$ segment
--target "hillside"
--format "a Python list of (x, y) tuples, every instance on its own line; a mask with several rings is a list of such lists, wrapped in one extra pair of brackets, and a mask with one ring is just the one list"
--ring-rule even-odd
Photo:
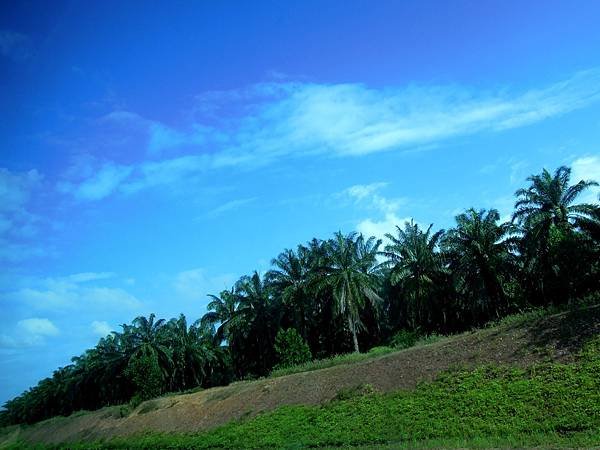
[(105, 408), (94, 412), (75, 414), (66, 418), (54, 418), (28, 427), (12, 427), (3, 431), (3, 445), (18, 441), (33, 443), (58, 443), (104, 439), (147, 432), (178, 433), (196, 432), (213, 428), (237, 419), (248, 418), (284, 405), (313, 405), (328, 402), (340, 392), (367, 384), (381, 392), (412, 389), (421, 381), (432, 380), (441, 372), (454, 367), (471, 367), (490, 363), (523, 367), (542, 361), (569, 362), (587, 339), (600, 333), (600, 304), (578, 310), (542, 317), (528, 316), (506, 320), (500, 325), (444, 339), (433, 344), (401, 351), (361, 362), (274, 378), (235, 383), (229, 386), (210, 389), (190, 394), (174, 395), (144, 402), (126, 417), (120, 417), (120, 407)]

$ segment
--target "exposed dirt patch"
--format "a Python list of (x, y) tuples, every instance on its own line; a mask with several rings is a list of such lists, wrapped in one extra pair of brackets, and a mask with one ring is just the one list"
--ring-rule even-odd
[(570, 361), (588, 338), (600, 332), (600, 304), (583, 310), (555, 315), (526, 324), (508, 324), (446, 339), (430, 345), (404, 350), (367, 361), (269, 379), (235, 383), (229, 386), (210, 389), (191, 394), (170, 396), (144, 402), (127, 417), (121, 418), (109, 408), (69, 418), (56, 418), (14, 431), (20, 439), (31, 442), (57, 443), (124, 436), (148, 431), (167, 432), (196, 432), (271, 410), (283, 405), (300, 404), (318, 404), (335, 399), (339, 392), (368, 384), (380, 392), (414, 388), (418, 382), (432, 379), (442, 371), (459, 366), (471, 366), (490, 363), (526, 366), (543, 360)]

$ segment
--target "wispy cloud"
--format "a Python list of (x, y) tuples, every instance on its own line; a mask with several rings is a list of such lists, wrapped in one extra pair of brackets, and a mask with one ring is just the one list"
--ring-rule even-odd
[(216, 294), (225, 289), (229, 289), (237, 278), (232, 274), (210, 275), (204, 268), (195, 268), (189, 270), (183, 271), (177, 274), (173, 281), (173, 287), (176, 293), (185, 300), (205, 300), (208, 294)]
[(401, 206), (406, 204), (406, 199), (402, 198), (387, 198), (379, 192), (389, 184), (382, 181), (365, 185), (354, 185), (344, 190), (341, 194), (354, 200), (355, 204), (374, 210), (378, 215), (384, 217), (377, 219), (370, 217), (364, 219), (356, 224), (356, 230), (368, 237), (373, 236), (382, 239), (387, 243), (386, 233), (394, 233), (396, 226), (402, 226), (406, 220), (411, 220), (408, 217), (402, 218), (397, 215), (398, 211)]
[(134, 168), (111, 163), (106, 163), (97, 170), (93, 175), (79, 183), (65, 182), (59, 184), (59, 191), (71, 193), (74, 197), (80, 200), (100, 200), (110, 195), (116, 191), (124, 180), (128, 178)]
[[(435, 145), (451, 138), (484, 132), (493, 133), (528, 125), (582, 108), (600, 99), (600, 68), (578, 73), (567, 79), (541, 88), (528, 90), (504, 89), (484, 91), (455, 86), (419, 86), (375, 88), (360, 84), (324, 84), (300, 82), (278, 82), (258, 84), (242, 90), (210, 93), (200, 97), (191, 122), (186, 127), (175, 128), (127, 111), (118, 111), (109, 115), (109, 121), (144, 129), (146, 153), (156, 159), (125, 165), (115, 163), (99, 166), (95, 174), (77, 183), (70, 191), (82, 199), (97, 200), (119, 191), (129, 193), (186, 179), (208, 171), (234, 167), (253, 168), (264, 166), (282, 158), (295, 158), (310, 155), (337, 157), (353, 157), (386, 151), (407, 151), (418, 147)], [(164, 149), (173, 149), (172, 157), (157, 159)]]
[(25, 306), (38, 310), (56, 311), (77, 310), (91, 311), (96, 310), (104, 311), (125, 310), (132, 311), (139, 310), (142, 305), (141, 301), (120, 287), (109, 287), (95, 283), (112, 277), (110, 273), (81, 273), (62, 277), (56, 277), (30, 280), (27, 287), (4, 293), (1, 297), (2, 301)]
[(5, 260), (13, 262), (24, 260), (30, 257), (45, 254), (46, 250), (32, 244), (31, 239), (37, 234), (40, 217), (29, 210), (29, 203), (33, 192), (41, 187), (42, 176), (35, 169), (27, 172), (12, 172), (4, 168), (0, 168), (0, 260)]
[(342, 196), (346, 196), (355, 201), (355, 203), (371, 208), (386, 214), (394, 213), (402, 205), (406, 203), (406, 199), (402, 198), (387, 198), (378, 192), (389, 184), (381, 181), (367, 185), (355, 185), (348, 188), (342, 192)]
[(105, 321), (99, 321), (95, 320), (91, 322), (91, 327), (93, 334), (94, 334), (101, 337), (105, 337), (113, 331), (113, 328)]
[(9, 30), (0, 30), (0, 55), (18, 61), (25, 60), (31, 57), (31, 39), (25, 34)]
[(57, 336), (60, 332), (53, 322), (46, 318), (29, 318), (18, 321), (13, 333), (9, 335), (5, 334), (0, 335), (0, 348), (18, 348), (44, 344), (47, 337), (52, 337)]
[[(572, 163), (572, 183), (576, 183), (581, 180), (590, 181), (595, 181), (600, 183), (600, 155), (590, 155), (575, 159)], [(600, 194), (600, 187), (596, 186), (585, 191), (578, 200), (589, 203), (598, 203)]]
[(215, 218), (227, 212), (232, 211), (238, 209), (243, 206), (255, 202), (257, 199), (257, 197), (253, 197), (249, 198), (238, 199), (226, 202), (208, 212), (207, 215), (210, 218)]

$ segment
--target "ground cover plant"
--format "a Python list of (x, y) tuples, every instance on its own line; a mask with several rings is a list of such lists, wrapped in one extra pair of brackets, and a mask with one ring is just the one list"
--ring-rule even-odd
[(357, 390), (344, 392), (336, 399), (322, 406), (288, 406), (243, 422), (234, 422), (214, 430), (194, 435), (146, 435), (95, 443), (69, 444), (68, 448), (296, 448), (382, 445), (386, 448), (443, 446), (447, 447), (504, 445), (533, 446), (600, 446), (600, 338), (596, 337), (586, 344), (575, 362), (569, 364), (545, 363), (522, 369), (511, 367), (485, 366), (470, 370), (455, 370), (444, 373), (433, 382), (422, 383), (413, 391), (404, 391), (388, 394), (378, 394), (367, 386), (357, 386)]

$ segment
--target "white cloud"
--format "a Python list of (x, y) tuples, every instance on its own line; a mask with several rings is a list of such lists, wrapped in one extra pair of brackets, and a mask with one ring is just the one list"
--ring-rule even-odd
[(45, 248), (31, 244), (24, 244), (12, 242), (6, 239), (0, 238), (0, 261), (6, 261), (12, 263), (18, 263), (31, 258), (53, 255), (54, 253)]
[(91, 201), (96, 200), (100, 200), (114, 193), (119, 187), (129, 176), (133, 172), (133, 167), (110, 163), (106, 163), (90, 177), (78, 184), (64, 182), (59, 185), (59, 190), (72, 193), (74, 197), (80, 200), (86, 200)]
[(29, 211), (32, 193), (41, 186), (42, 177), (35, 169), (27, 172), (12, 172), (4, 168), (0, 168), (0, 260), (15, 262), (21, 261), (31, 257), (46, 254), (46, 250), (31, 244), (30, 239), (38, 233), (38, 224), (41, 218)]
[(388, 233), (395, 234), (396, 226), (403, 226), (405, 222), (411, 218), (402, 218), (397, 215), (398, 208), (406, 203), (406, 199), (401, 198), (389, 199), (378, 192), (389, 184), (382, 181), (370, 184), (364, 185), (354, 185), (342, 191), (341, 195), (349, 197), (354, 200), (356, 204), (375, 210), (379, 214), (384, 216), (380, 219), (375, 219), (370, 217), (362, 220), (356, 225), (356, 230), (367, 237), (374, 236), (379, 239), (382, 239), (384, 246), (389, 240), (384, 236)]
[(60, 334), (59, 330), (53, 322), (46, 318), (29, 318), (18, 321), (12, 335), (4, 334), (0, 335), (0, 348), (20, 348), (41, 345), (45, 343), (46, 338), (56, 336)]
[(188, 155), (180, 157), (160, 161), (152, 161), (143, 163), (137, 168), (136, 177), (127, 181), (122, 187), (122, 191), (126, 193), (134, 193), (141, 190), (157, 186), (173, 185), (183, 180), (189, 180), (189, 178), (202, 172), (208, 168), (208, 157), (205, 155)]
[(215, 218), (229, 211), (233, 210), (238, 209), (243, 206), (256, 201), (258, 197), (254, 197), (250, 198), (246, 198), (229, 201), (224, 203), (208, 212), (207, 216), (211, 218)]
[[(600, 183), (600, 156), (596, 155), (587, 156), (578, 158), (571, 163), (572, 172), (571, 183), (575, 184), (581, 180), (591, 181), (592, 180)], [(598, 196), (600, 193), (600, 187), (595, 186), (582, 193), (578, 200), (582, 202), (595, 203), (599, 203)]]
[(396, 212), (401, 205), (406, 204), (406, 199), (402, 198), (398, 198), (388, 199), (377, 192), (389, 184), (381, 181), (367, 185), (355, 185), (348, 188), (342, 192), (342, 196), (346, 196), (351, 198), (357, 203), (379, 211), (385, 214), (390, 214)]
[(14, 173), (4, 168), (0, 168), (0, 212), (16, 211), (21, 210), (30, 197), (31, 190), (38, 186), (42, 178), (40, 174), (35, 170), (31, 170), (23, 173)]
[(156, 161), (138, 163), (133, 167), (114, 164), (103, 168), (103, 172), (81, 182), (75, 190), (85, 199), (99, 199), (118, 191), (121, 184), (124, 192), (133, 192), (150, 187), (184, 181), (208, 170), (236, 167), (255, 168), (285, 157), (291, 158), (317, 154), (339, 157), (356, 156), (385, 151), (409, 150), (422, 146), (430, 146), (453, 137), (482, 132), (496, 132), (527, 125), (576, 110), (600, 100), (600, 68), (578, 73), (567, 79), (542, 88), (523, 91), (500, 89), (485, 92), (456, 86), (419, 86), (374, 88), (361, 84), (323, 84), (285, 81), (259, 84), (237, 91), (209, 93), (200, 97), (194, 123), (183, 129), (176, 129), (127, 111), (114, 112), (107, 117), (116, 122), (143, 128), (148, 135), (147, 152), (154, 155), (167, 148), (185, 149), (184, 154)]
[(91, 323), (91, 327), (94, 334), (100, 336), (100, 337), (104, 337), (110, 334), (113, 330), (113, 328), (105, 321), (97, 321), (95, 320)]
[(229, 274), (223, 274), (215, 276), (209, 276), (204, 268), (197, 268), (183, 271), (176, 275), (173, 284), (175, 291), (184, 299), (194, 300), (205, 299), (208, 294), (216, 294), (225, 289), (229, 289), (236, 279), (235, 275)]
[(356, 227), (357, 231), (367, 237), (374, 236), (379, 239), (383, 239), (383, 245), (388, 244), (388, 239), (384, 236), (388, 233), (394, 235), (396, 234), (396, 226), (404, 227), (404, 223), (412, 219), (409, 217), (401, 218), (393, 213), (386, 214), (384, 219), (380, 220), (374, 220), (370, 218), (365, 219), (358, 223)]
[(19, 321), (17, 324), (18, 327), (25, 332), (35, 336), (55, 336), (59, 334), (59, 330), (49, 319), (43, 318), (30, 318)]
[(103, 272), (99, 273), (95, 272), (85, 272), (71, 275), (66, 278), (74, 283), (80, 283), (90, 281), (94, 281), (107, 279), (115, 277), (115, 274), (111, 272)]
[(363, 185), (355, 185), (350, 187), (346, 189), (345, 193), (350, 196), (358, 200), (362, 200), (372, 195), (380, 189), (386, 186), (389, 183), (381, 182), (371, 183), (373, 184)]
[(107, 279), (111, 274), (105, 274), (84, 273), (69, 276), (32, 280), (29, 284), (35, 287), (28, 287), (5, 293), (3, 297), (13, 302), (27, 305), (38, 310), (78, 310), (93, 311), (98, 310), (102, 311), (111, 310), (137, 310), (143, 305), (137, 298), (121, 288), (109, 287), (95, 285), (91, 282)]

